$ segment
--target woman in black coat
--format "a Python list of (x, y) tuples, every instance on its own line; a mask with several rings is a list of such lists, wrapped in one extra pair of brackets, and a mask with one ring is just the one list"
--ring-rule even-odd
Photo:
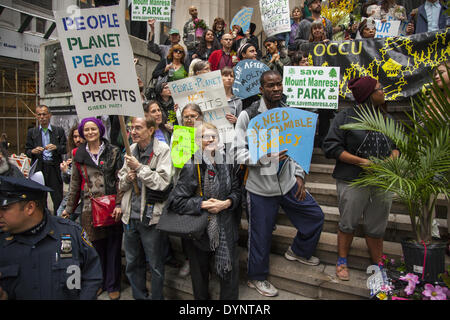
[(168, 200), (169, 209), (180, 214), (189, 214), (193, 215), (208, 214), (209, 218), (208, 226), (200, 240), (186, 240), (185, 249), (189, 259), (194, 296), (195, 300), (206, 300), (210, 299), (208, 290), (210, 266), (209, 259), (214, 258), (215, 271), (219, 275), (221, 288), (220, 293), (220, 299), (237, 300), (239, 287), (239, 263), (237, 245), (240, 220), (239, 208), (241, 197), (240, 183), (231, 166), (225, 163), (225, 155), (218, 147), (218, 129), (213, 125), (204, 122), (201, 128), (197, 128), (200, 135), (202, 155), (196, 154), (194, 158), (201, 157), (200, 165), (195, 163), (199, 161), (192, 161), (184, 165), (177, 184)]

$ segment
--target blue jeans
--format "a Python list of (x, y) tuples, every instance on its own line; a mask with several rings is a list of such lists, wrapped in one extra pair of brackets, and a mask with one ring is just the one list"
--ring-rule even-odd
[(127, 265), (126, 266), (126, 274), (129, 280), (132, 290), (134, 299), (149, 299), (146, 284), (146, 262), (149, 262), (152, 277), (151, 286), (151, 300), (163, 300), (164, 271), (165, 245), (164, 238), (160, 232), (156, 229), (156, 225), (149, 226), (143, 224), (140, 220), (134, 219), (130, 219), (128, 225), (124, 225), (124, 246)]

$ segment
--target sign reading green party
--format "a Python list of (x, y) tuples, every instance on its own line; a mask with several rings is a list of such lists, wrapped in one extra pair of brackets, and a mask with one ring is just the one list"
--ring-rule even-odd
[(338, 109), (339, 85), (340, 67), (316, 67), (294, 66), (285, 66), (283, 74), (283, 92), (287, 97), (287, 104), (293, 107), (325, 109)]
[(161, 22), (171, 22), (171, 0), (132, 0), (132, 21), (147, 21), (150, 19), (154, 19)]
[(172, 137), (172, 145), (171, 156), (174, 167), (179, 168), (183, 168), (184, 164), (191, 159), (192, 155), (197, 151), (198, 147), (195, 142), (195, 137), (196, 129), (193, 127), (187, 127), (183, 126), (175, 125)]

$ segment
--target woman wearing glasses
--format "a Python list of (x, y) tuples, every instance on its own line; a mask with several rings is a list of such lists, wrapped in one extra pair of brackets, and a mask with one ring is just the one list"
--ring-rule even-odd
[(203, 159), (199, 165), (192, 160), (185, 164), (180, 174), (178, 182), (168, 200), (169, 209), (182, 214), (205, 214), (209, 216), (207, 229), (200, 240), (185, 240), (185, 250), (189, 260), (194, 297), (197, 300), (210, 300), (209, 290), (210, 258), (214, 263), (214, 271), (220, 278), (220, 299), (237, 300), (239, 293), (239, 265), (237, 245), (240, 218), (239, 211), (235, 209), (240, 205), (241, 192), (239, 180), (233, 172), (233, 166), (225, 163), (225, 155), (218, 146), (219, 138), (218, 130), (213, 124), (203, 123), (198, 127), (196, 143), (199, 147), (200, 154), (193, 157)]
[(187, 71), (188, 69), (185, 64), (185, 58), (186, 54), (183, 47), (179, 43), (170, 48), (169, 52), (166, 59), (162, 59), (158, 64), (153, 72), (152, 77), (157, 79), (160, 78), (160, 79), (167, 78), (166, 82), (174, 81), (182, 79), (187, 77), (188, 75)]

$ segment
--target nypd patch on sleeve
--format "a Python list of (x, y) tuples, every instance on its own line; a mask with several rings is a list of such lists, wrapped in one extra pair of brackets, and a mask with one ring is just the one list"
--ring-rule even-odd
[(91, 247), (93, 247), (92, 243), (88, 240), (88, 237), (86, 231), (83, 229), (82, 228), (81, 237), (86, 244)]

